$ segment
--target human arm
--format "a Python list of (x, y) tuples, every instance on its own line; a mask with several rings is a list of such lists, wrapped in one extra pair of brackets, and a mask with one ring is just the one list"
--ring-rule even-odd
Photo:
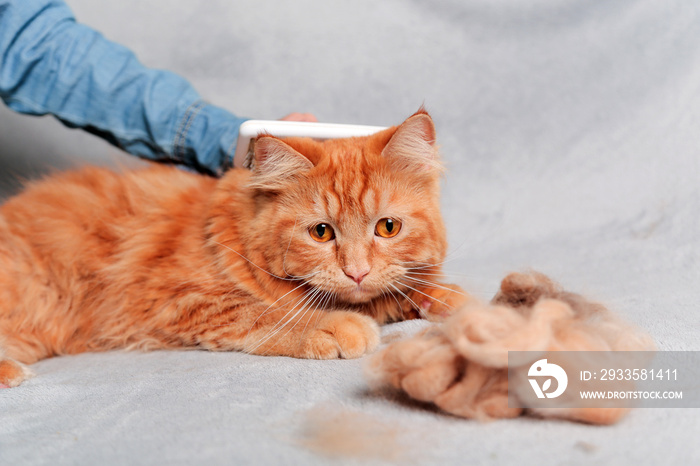
[(15, 111), (36, 115), (52, 114), (70, 127), (80, 127), (135, 155), (154, 160), (183, 164), (205, 173), (220, 174), (231, 165), (240, 125), (244, 120), (219, 107), (206, 103), (186, 80), (174, 73), (144, 67), (130, 50), (106, 39), (96, 31), (77, 22), (67, 5), (61, 0), (0, 0), (0, 98)]

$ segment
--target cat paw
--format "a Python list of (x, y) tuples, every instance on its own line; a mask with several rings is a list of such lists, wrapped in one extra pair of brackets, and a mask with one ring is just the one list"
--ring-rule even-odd
[(412, 300), (420, 307), (419, 311), (422, 317), (433, 322), (439, 322), (453, 314), (456, 310), (460, 308), (471, 298), (460, 286), (452, 284), (445, 284), (438, 288), (427, 288), (413, 293)]
[(18, 362), (11, 359), (0, 360), (0, 388), (10, 388), (18, 386), (25, 380), (33, 376), (33, 372), (26, 366)]
[(346, 359), (357, 358), (374, 350), (378, 345), (380, 340), (378, 324), (371, 318), (357, 313), (344, 311), (332, 311), (325, 314), (321, 319), (316, 327), (301, 343), (299, 356), (304, 358), (323, 359), (332, 359), (341, 358)]

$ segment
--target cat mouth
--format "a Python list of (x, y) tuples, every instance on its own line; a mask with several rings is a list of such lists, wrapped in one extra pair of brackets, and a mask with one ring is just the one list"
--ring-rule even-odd
[(340, 293), (342, 298), (347, 301), (353, 303), (357, 303), (366, 302), (378, 296), (379, 293), (373, 288), (365, 286), (359, 284), (345, 290)]

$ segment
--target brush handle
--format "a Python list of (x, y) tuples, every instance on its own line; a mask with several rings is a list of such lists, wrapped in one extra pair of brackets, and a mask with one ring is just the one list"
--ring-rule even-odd
[(279, 137), (310, 137), (316, 139), (330, 139), (367, 136), (385, 129), (387, 127), (374, 126), (305, 122), (266, 120), (248, 120), (240, 126), (236, 150), (234, 157), (234, 167), (243, 167), (250, 168), (250, 157), (248, 156), (251, 140), (264, 133)]

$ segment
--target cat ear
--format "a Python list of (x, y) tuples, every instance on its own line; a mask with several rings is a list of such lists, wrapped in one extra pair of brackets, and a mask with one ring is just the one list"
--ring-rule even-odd
[(435, 129), (432, 119), (427, 112), (421, 109), (399, 126), (382, 152), (383, 156), (389, 158), (396, 169), (400, 171), (431, 172), (439, 172), (443, 170), (438, 154)]
[(255, 165), (250, 185), (254, 188), (266, 190), (280, 190), (292, 179), (313, 168), (313, 164), (303, 155), (281, 140), (270, 136), (262, 136), (257, 138), (254, 145)]

